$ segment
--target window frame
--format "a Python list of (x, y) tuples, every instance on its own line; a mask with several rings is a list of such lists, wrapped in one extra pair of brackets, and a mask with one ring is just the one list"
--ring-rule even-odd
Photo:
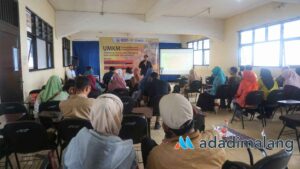
[[(243, 66), (241, 64), (241, 51), (242, 47), (247, 46), (252, 46), (252, 61), (251, 66), (256, 67), (263, 67), (278, 68), (282, 67), (289, 66), (293, 68), (295, 67), (299, 67), (300, 65), (288, 65), (285, 63), (286, 57), (284, 52), (285, 48), (284, 44), (286, 43), (284, 42), (295, 40), (300, 40), (300, 37), (284, 38), (284, 24), (288, 23), (289, 22), (300, 21), (300, 17), (296, 17), (291, 19), (283, 20), (276, 22), (269, 23), (254, 27), (245, 29), (238, 31), (238, 60), (239, 66)], [(277, 66), (260, 66), (254, 65), (254, 45), (257, 44), (269, 42), (275, 42), (278, 41), (280, 45), (279, 54), (279, 65)], [(269, 31), (268, 28), (275, 25), (279, 25), (280, 27), (280, 34), (279, 39), (275, 40), (269, 40), (268, 33), (269, 35)], [(265, 28), (265, 41), (257, 42), (255, 42), (255, 29)], [(241, 41), (241, 34), (246, 31), (252, 31), (252, 43), (242, 44)]]
[[(63, 39), (62, 37), (62, 49), (63, 63), (63, 67), (68, 67), (70, 63), (71, 65), (72, 64), (71, 49), (71, 42), (68, 38), (64, 37)], [(65, 61), (65, 57), (67, 57), (67, 60), (70, 62), (68, 63), (65, 62)], [(65, 52), (63, 51), (67, 50), (67, 56), (65, 56)]]
[[(54, 59), (54, 44), (53, 39), (54, 41), (53, 34), (53, 27), (33, 12), (33, 11), (26, 7), (26, 12), (30, 12), (31, 14), (31, 31), (30, 33), (27, 29), (27, 21), (26, 23), (26, 27), (27, 37), (31, 38), (32, 40), (32, 46), (33, 64), (33, 68), (29, 68), (29, 72), (39, 71), (44, 70), (53, 69), (55, 68)], [(45, 45), (46, 59), (47, 66), (46, 68), (38, 69), (38, 59), (39, 59), (37, 55), (37, 39), (39, 39), (45, 41), (46, 47)], [(38, 20), (40, 27), (37, 27), (36, 23)], [(37, 33), (37, 29), (39, 29), (40, 33)], [(50, 57), (49, 55), (49, 51), (51, 52)], [(27, 62), (28, 60), (30, 58), (27, 58)]]
[[(210, 54), (211, 40), (208, 38), (202, 38), (204, 39), (200, 39), (192, 41), (187, 42), (187, 48), (192, 49), (195, 51), (193, 52), (197, 51), (201, 51), (202, 55), (202, 64), (195, 64), (195, 63), (192, 65), (197, 66), (209, 66), (210, 64)], [(205, 52), (208, 51), (209, 51), (209, 64), (205, 64)], [(205, 41), (208, 40), (209, 44), (209, 48), (204, 48), (204, 41)], [(199, 47), (199, 42), (203, 43), (202, 44), (202, 48), (200, 50)], [(197, 50), (195, 50), (194, 45), (195, 41), (197, 44)], [(189, 44), (192, 44), (192, 48), (189, 48)], [(194, 56), (195, 58), (195, 55)]]

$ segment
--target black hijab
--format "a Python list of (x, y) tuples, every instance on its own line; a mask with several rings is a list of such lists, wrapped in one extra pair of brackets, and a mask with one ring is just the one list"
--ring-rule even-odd
[(274, 84), (274, 80), (273, 78), (270, 70), (266, 69), (262, 68), (264, 69), (261, 69), (260, 75), (263, 83), (269, 90), (273, 88)]

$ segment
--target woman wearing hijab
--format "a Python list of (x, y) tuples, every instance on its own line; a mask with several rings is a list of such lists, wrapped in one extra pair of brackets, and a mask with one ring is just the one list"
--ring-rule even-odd
[(116, 89), (120, 89), (121, 88), (126, 89), (126, 84), (124, 80), (120, 75), (119, 73), (114, 73), (114, 74), (111, 80), (108, 85), (108, 91), (112, 91)]
[(214, 78), (213, 84), (211, 89), (204, 93), (200, 95), (198, 100), (197, 102), (197, 106), (201, 107), (202, 111), (213, 111), (214, 109), (214, 101), (216, 93), (217, 90), (220, 85), (224, 85), (226, 81), (226, 77), (223, 71), (220, 67), (216, 66), (212, 71), (212, 74)]
[(284, 81), (284, 92), (286, 96), (287, 100), (288, 99), (300, 100), (300, 77), (295, 71), (288, 69), (284, 69), (282, 74), (281, 76), (283, 77)]
[[(259, 86), (259, 90), (263, 91), (264, 93), (264, 103), (267, 104), (266, 102), (267, 100), (268, 95), (272, 92), (270, 91), (276, 90), (278, 89), (278, 85), (276, 81), (274, 80), (270, 70), (266, 69), (262, 68), (260, 74), (261, 77), (258, 82)], [(265, 110), (265, 116), (266, 118), (270, 118), (274, 109), (266, 107)], [(259, 115), (258, 118), (261, 119), (262, 117), (262, 115)]]
[(258, 90), (258, 85), (256, 75), (254, 72), (249, 70), (245, 70), (244, 72), (243, 70), (243, 77), (238, 89), (237, 93), (235, 97), (235, 101), (233, 101), (239, 105), (237, 106), (244, 107), (245, 105), (245, 101), (246, 97), (250, 92)]
[(260, 75), (261, 77), (258, 82), (259, 84), (259, 89), (263, 91), (264, 93), (264, 99), (266, 100), (268, 96), (271, 91), (276, 90), (278, 89), (278, 85), (276, 81), (274, 80), (270, 70), (266, 69), (262, 68), (264, 69), (261, 69)]
[(90, 114), (90, 118), (93, 129), (89, 129), (85, 128), (81, 129), (77, 135), (72, 140), (66, 149), (63, 156), (63, 168), (68, 169), (134, 169), (137, 167), (135, 159), (136, 158), (132, 140), (123, 140), (118, 137), (121, 126), (122, 119), (123, 105), (122, 101), (116, 96), (111, 94), (103, 94), (96, 99), (91, 110)]
[(130, 95), (131, 95), (136, 91), (139, 89), (139, 85), (141, 77), (140, 78), (140, 73), (138, 68), (134, 68), (133, 73), (133, 77), (129, 80), (131, 81), (130, 84), (131, 84), (130, 87)]
[(91, 87), (91, 91), (88, 96), (90, 98), (97, 98), (101, 93), (100, 89), (100, 85), (98, 83), (96, 78), (92, 75), (88, 75), (87, 78), (89, 79)]
[(58, 101), (67, 100), (69, 96), (69, 95), (65, 90), (64, 92), (62, 87), (62, 83), (61, 79), (58, 76), (54, 75), (50, 77), (46, 84), (44, 89), (40, 92), (36, 100), (34, 107), (34, 113), (35, 117), (36, 117), (39, 111), (39, 106), (42, 102), (43, 103), (51, 101)]

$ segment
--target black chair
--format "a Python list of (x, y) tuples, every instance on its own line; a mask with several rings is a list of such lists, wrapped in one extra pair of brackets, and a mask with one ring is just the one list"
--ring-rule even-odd
[(40, 104), (39, 107), (39, 112), (44, 111), (60, 111), (59, 106), (60, 101), (48, 101), (50, 102), (45, 102)]
[(133, 140), (133, 144), (136, 144), (141, 143), (143, 137), (148, 136), (147, 130), (148, 132), (147, 125), (147, 121), (143, 116), (133, 115), (127, 115), (123, 117), (122, 126), (121, 131), (120, 129), (119, 137), (125, 140), (126, 139), (131, 139)]
[(240, 162), (227, 161), (223, 164), (222, 169), (283, 169), (287, 168), (288, 163), (292, 155), (292, 151), (290, 152), (283, 150), (279, 151), (279, 152), (269, 156), (267, 156), (260, 160), (254, 164), (248, 164)]
[[(60, 101), (48, 101), (50, 102), (41, 103), (39, 106), (39, 112), (45, 111), (56, 112), (60, 112), (59, 105)], [(46, 129), (53, 127), (53, 121), (51, 117), (43, 117), (39, 116), (39, 119), (41, 123)]]
[(131, 97), (127, 96), (121, 96), (120, 98), (123, 104), (123, 114), (128, 114), (132, 113), (133, 107), (134, 109), (135, 102)]
[(299, 150), (300, 153), (300, 134), (297, 128), (299, 128), (300, 126), (300, 114), (288, 114), (286, 115), (280, 116), (279, 119), (282, 120), (283, 124), (283, 128), (281, 130), (279, 134), (278, 139), (280, 139), (281, 135), (282, 135), (285, 128), (287, 127), (294, 130), (295, 132), (297, 142)]
[(62, 152), (69, 143), (73, 137), (75, 137), (80, 130), (84, 127), (91, 129), (93, 128), (90, 122), (86, 120), (77, 118), (68, 118), (70, 119), (65, 119), (60, 122), (59, 123), (56, 127), (58, 134), (58, 142), (61, 148), (60, 156), (61, 154), (62, 156)]
[[(242, 113), (240, 117), (241, 117), (242, 124), (243, 130), (244, 128), (244, 115), (248, 115), (249, 112), (251, 115), (250, 120), (253, 120), (254, 118), (255, 113), (258, 112), (261, 114), (263, 114), (262, 108), (261, 105), (263, 101), (263, 97), (264, 95), (262, 91), (253, 91), (248, 94), (245, 99), (245, 107), (240, 107), (237, 103), (235, 108), (234, 113), (232, 117), (231, 124), (236, 116), (238, 115), (238, 111), (239, 109)], [(262, 125), (265, 126), (266, 124), (266, 120), (263, 116), (262, 121)]]
[[(273, 118), (277, 110), (280, 106), (278, 103), (278, 101), (283, 100), (285, 99), (285, 95), (283, 90), (275, 90), (271, 91), (267, 98), (267, 99), (264, 105), (263, 106), (264, 111), (266, 112), (266, 108), (267, 109), (273, 110), (272, 114), (272, 118)], [(282, 116), (282, 112), (281, 110), (281, 114)]]
[(197, 100), (197, 97), (198, 93), (201, 93), (202, 83), (201, 81), (197, 80), (194, 81), (193, 80), (189, 86), (189, 88), (185, 90), (186, 95), (187, 93), (188, 100), (189, 98), (189, 93), (196, 93), (196, 97), (195, 100)]
[(31, 121), (22, 122), (19, 122), (6, 124), (3, 130), (4, 142), (5, 145), (4, 150), (6, 153), (7, 157), (14, 152), (18, 168), (20, 169), (20, 161), (19, 161), (17, 153), (24, 154), (32, 153), (44, 150), (55, 150), (57, 154), (58, 160), (59, 158), (58, 152), (57, 150), (57, 146), (55, 142), (56, 138), (56, 135), (47, 133), (45, 129), (41, 124)]
[(222, 108), (226, 108), (226, 102), (225, 104), (226, 99), (230, 98), (229, 97), (229, 94), (230, 90), (229, 85), (220, 85), (217, 89), (215, 99), (220, 99), (221, 101), (220, 106), (219, 104), (219, 109)]
[(27, 110), (23, 104), (17, 103), (1, 103), (0, 106), (0, 115), (3, 114), (10, 114), (19, 113), (23, 113), (27, 114), (28, 111)]
[(123, 96), (129, 96), (129, 91), (127, 89), (123, 88), (120, 88), (113, 90), (111, 93), (116, 95), (120, 97)]

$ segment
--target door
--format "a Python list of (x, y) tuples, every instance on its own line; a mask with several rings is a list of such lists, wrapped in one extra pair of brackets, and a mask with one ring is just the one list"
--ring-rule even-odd
[(23, 84), (22, 77), (21, 62), (19, 44), (19, 28), (15, 27), (0, 21), (0, 98), (0, 102), (23, 102)]

